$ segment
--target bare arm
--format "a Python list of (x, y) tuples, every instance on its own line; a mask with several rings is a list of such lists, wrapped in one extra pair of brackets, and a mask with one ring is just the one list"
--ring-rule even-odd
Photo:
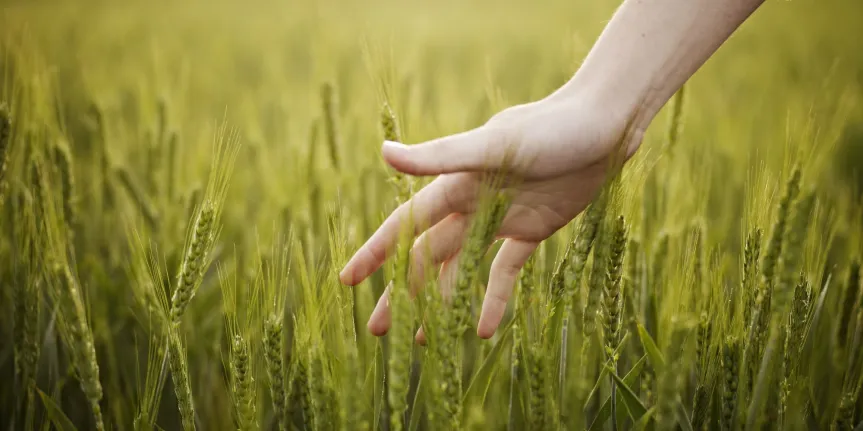
[(598, 39), (574, 77), (551, 97), (581, 96), (612, 103), (622, 115), (637, 116), (633, 124), (645, 130), (653, 117), (669, 99), (691, 76), (763, 2), (763, 0), (626, 0), (616, 12)]
[(669, 99), (765, 0), (626, 0), (615, 13), (574, 77), (551, 97), (565, 97), (578, 94), (586, 97), (611, 103), (619, 114), (632, 119), (634, 127), (645, 130), (656, 114)]

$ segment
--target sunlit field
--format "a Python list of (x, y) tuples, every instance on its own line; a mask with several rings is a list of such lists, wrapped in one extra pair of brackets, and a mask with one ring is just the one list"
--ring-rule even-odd
[[(768, 0), (673, 98), (651, 126), (640, 149), (607, 184), (585, 212), (542, 244), (523, 270), (500, 329), (488, 340), (477, 337), (475, 328), (497, 242), (493, 235), (508, 207), (507, 189), (490, 180), (461, 250), (455, 292), (441, 296), (436, 272), (430, 271), (416, 299), (409, 294), (410, 237), (405, 236), (384, 268), (354, 288), (341, 285), (337, 273), (391, 211), (432, 178), (407, 179), (389, 168), (379, 156), (383, 139), (415, 143), (479, 126), (506, 107), (543, 98), (571, 77), (619, 3), (615, 1), (260, 1), (183, 2), (4, 1), (0, 10), (0, 428), (12, 430), (230, 430), (540, 430), (863, 429), (863, 296), (860, 279), (863, 250), (863, 3), (853, 0)], [(366, 319), (390, 283), (393, 327), (380, 339), (367, 332)], [(413, 342), (421, 323), (428, 337), (424, 347)]]

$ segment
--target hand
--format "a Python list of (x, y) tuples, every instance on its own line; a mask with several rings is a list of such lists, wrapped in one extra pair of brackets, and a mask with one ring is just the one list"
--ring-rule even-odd
[[(640, 144), (642, 132), (636, 129), (622, 142), (629, 119), (602, 108), (603, 103), (590, 103), (588, 99), (564, 95), (558, 92), (540, 101), (506, 109), (477, 129), (410, 146), (388, 142), (383, 145), (383, 158), (394, 168), (406, 174), (418, 176), (440, 175), (393, 212), (373, 235), (356, 253), (341, 272), (340, 280), (347, 285), (357, 285), (381, 266), (397, 243), (402, 224), (411, 213), (416, 226), (432, 226), (413, 244), (411, 269), (414, 286), (419, 286), (427, 264), (442, 266), (440, 284), (445, 295), (455, 284), (459, 251), (467, 232), (470, 218), (476, 207), (482, 172), (501, 168), (506, 156), (509, 170), (519, 179), (504, 185), (512, 198), (512, 204), (497, 234), (504, 241), (493, 262), (477, 331), (481, 338), (490, 338), (499, 325), (520, 270), (537, 246), (577, 216), (597, 193), (603, 182), (608, 162), (622, 143), (625, 157), (630, 156)], [(384, 335), (390, 327), (389, 305), (386, 292), (380, 299), (368, 322), (368, 329), (375, 335)], [(419, 332), (418, 342), (425, 337)]]
[[(627, 159), (638, 147), (646, 127), (671, 96), (764, 0), (736, 0), (730, 1), (692, 0), (656, 1), (626, 0), (619, 8), (571, 80), (552, 95), (540, 101), (505, 110), (477, 129), (408, 147), (387, 142), (382, 149), (385, 160), (396, 169), (410, 175), (441, 175), (406, 203), (398, 208), (347, 264), (339, 276), (344, 284), (356, 285), (380, 267), (396, 243), (403, 220), (411, 213), (416, 226), (431, 226), (415, 244), (412, 260), (413, 279), (420, 279), (425, 261), (443, 265), (440, 284), (445, 294), (454, 283), (459, 249), (466, 233), (469, 218), (476, 205), (478, 186), (482, 171), (499, 169), (506, 155), (515, 154), (513, 168), (520, 181), (509, 183), (508, 190), (514, 199), (497, 236), (506, 239), (493, 263), (478, 328), (479, 337), (489, 338), (498, 327), (518, 273), (539, 242), (549, 237), (583, 210), (602, 184), (610, 157), (616, 156), (617, 143), (621, 143)], [(382, 336), (389, 328), (388, 300), (383, 295), (369, 321), (370, 332)]]

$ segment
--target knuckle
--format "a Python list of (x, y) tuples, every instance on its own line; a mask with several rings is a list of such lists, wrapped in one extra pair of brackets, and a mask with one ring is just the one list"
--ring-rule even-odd
[(487, 289), (486, 299), (495, 302), (499, 305), (504, 305), (508, 302), (509, 296), (508, 289)]
[(381, 262), (386, 259), (386, 255), (385, 251), (374, 246), (370, 246), (365, 249), (367, 254), (372, 262)]

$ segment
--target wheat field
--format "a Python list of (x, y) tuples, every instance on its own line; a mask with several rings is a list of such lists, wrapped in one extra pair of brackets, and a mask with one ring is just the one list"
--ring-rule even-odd
[[(639, 151), (608, 183), (585, 212), (542, 244), (523, 270), (503, 323), (491, 340), (479, 339), (474, 329), (497, 243), (492, 239), (508, 204), (506, 190), (492, 180), (469, 228), (451, 301), (441, 295), (431, 270), (415, 299), (408, 293), (411, 237), (404, 235), (391, 262), (358, 287), (341, 285), (338, 270), (393, 209), (431, 179), (399, 177), (380, 159), (383, 139), (414, 143), (475, 127), (508, 106), (541, 98), (570, 79), (619, 1), (395, 1), (389, 0), (120, 2), (11, 0), (0, 3), (0, 416), (2, 429), (115, 430), (356, 430), (863, 429), (863, 74), (863, 4), (854, 0), (768, 0), (676, 95), (651, 126)], [(364, 322), (389, 284), (394, 326), (385, 337), (373, 337)], [(422, 323), (429, 343), (417, 346), (413, 335)]]

